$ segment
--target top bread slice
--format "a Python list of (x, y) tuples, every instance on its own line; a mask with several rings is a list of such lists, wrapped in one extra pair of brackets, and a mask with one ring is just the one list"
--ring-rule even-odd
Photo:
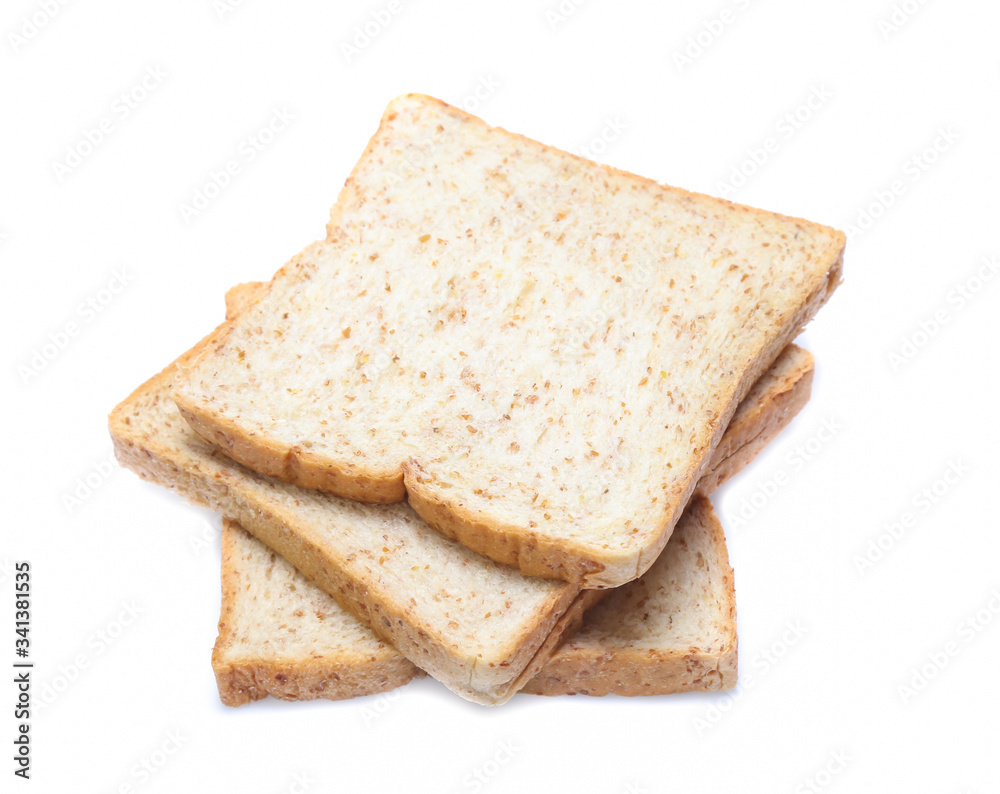
[(638, 577), (660, 553), (739, 401), (830, 295), (839, 279), (845, 236), (831, 228), (672, 188), (567, 154), (498, 128), (432, 98), (408, 94), (393, 101), (332, 211), (327, 241), (309, 247), (278, 272), (266, 290), (178, 380), (173, 397), (195, 430), (251, 469), (297, 484), (364, 501), (390, 502), (404, 499), (432, 526), (474, 550), (528, 573), (600, 587), (613, 587)]

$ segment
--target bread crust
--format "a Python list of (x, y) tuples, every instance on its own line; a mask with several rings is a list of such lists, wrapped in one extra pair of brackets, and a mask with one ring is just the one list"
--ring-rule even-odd
[[(229, 456), (250, 468), (300, 486), (326, 491), (360, 501), (387, 503), (407, 498), (415, 511), (431, 526), (469, 548), (501, 563), (518, 567), (524, 574), (573, 582), (587, 589), (615, 587), (641, 576), (659, 555), (710, 462), (711, 454), (743, 397), (820, 308), (840, 282), (845, 236), (840, 232), (803, 220), (769, 213), (676, 188), (668, 188), (686, 201), (712, 201), (718, 208), (744, 215), (780, 217), (829, 237), (825, 247), (816, 254), (815, 270), (807, 296), (765, 347), (749, 362), (734, 389), (718, 393), (701, 408), (713, 421), (699, 424), (692, 441), (693, 452), (671, 486), (663, 489), (658, 516), (643, 531), (649, 542), (625, 549), (607, 549), (598, 540), (590, 544), (562, 537), (552, 538), (525, 525), (504, 523), (490, 513), (472, 510), (458, 498), (446, 498), (430, 486), (418, 460), (400, 461), (398, 466), (383, 471), (361, 465), (349, 470), (335, 460), (248, 430), (199, 401), (178, 392), (174, 397), (184, 416), (198, 433), (220, 446)], [(393, 111), (389, 107), (331, 212), (327, 240), (336, 240), (342, 233), (337, 220), (358, 173), (372, 153)], [(423, 101), (465, 121), (476, 118), (437, 99), (421, 97)], [(509, 133), (530, 147), (582, 160), (520, 135)], [(655, 182), (606, 166), (600, 166), (610, 176)], [(294, 259), (278, 276), (294, 265)]]
[(253, 658), (228, 661), (224, 655), (213, 653), (213, 667), (221, 702), (228, 706), (240, 706), (269, 696), (286, 701), (296, 701), (317, 699), (340, 700), (391, 691), (425, 674), (401, 656), (385, 660), (360, 659), (354, 662), (344, 661), (337, 664), (334, 670), (326, 660), (317, 660), (312, 663), (298, 661), (288, 664), (269, 659)]
[(729, 479), (748, 465), (799, 412), (809, 400), (814, 376), (814, 359), (812, 354), (792, 343), (779, 356), (773, 365), (754, 385), (750, 392), (740, 404), (724, 436), (714, 451), (710, 464), (699, 480), (696, 495), (709, 496)]
[(183, 417), (199, 435), (217, 445), (227, 456), (260, 473), (304, 488), (333, 493), (348, 499), (373, 504), (391, 504), (403, 501), (406, 497), (402, 474), (383, 473), (372, 469), (357, 471), (346, 470), (334, 462), (303, 450), (299, 447), (283, 445), (273, 439), (245, 433), (235, 422), (220, 414), (190, 401), (181, 394), (174, 394), (174, 401)]

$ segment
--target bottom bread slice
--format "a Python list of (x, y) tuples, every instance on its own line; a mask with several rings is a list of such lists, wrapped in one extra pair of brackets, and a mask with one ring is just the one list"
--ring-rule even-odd
[[(642, 578), (617, 589), (584, 617), (566, 616), (583, 624), (573, 640), (563, 644), (524, 688), (525, 692), (641, 695), (724, 688), (736, 683), (735, 600), (723, 533), (707, 499), (695, 497), (659, 560)], [(258, 540), (227, 519), (223, 528), (223, 598), (218, 637), (212, 659), (222, 702), (238, 706), (270, 695), (284, 700), (341, 699), (390, 690), (422, 674), (420, 670)], [(699, 485), (699, 495), (707, 495), (752, 460), (809, 400), (814, 360), (808, 352), (792, 344), (743, 400)], [(239, 300), (238, 290), (252, 287), (234, 288), (226, 300)], [(577, 613), (589, 604), (585, 600), (577, 605)]]

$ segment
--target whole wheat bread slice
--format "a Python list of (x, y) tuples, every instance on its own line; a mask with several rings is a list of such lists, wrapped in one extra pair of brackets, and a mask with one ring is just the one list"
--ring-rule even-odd
[[(422, 673), (276, 554), (227, 518), (223, 523), (222, 612), (212, 660), (222, 702), (236, 706), (271, 695), (284, 700), (339, 699), (390, 690)], [(719, 604), (732, 603), (732, 577), (721, 579), (726, 566), (690, 563), (693, 552), (712, 562), (726, 559), (725, 542), (717, 523), (704, 518), (708, 508), (691, 505), (657, 563), (641, 578), (611, 595), (631, 607), (618, 612), (617, 626), (646, 626), (647, 641), (656, 636), (648, 610), (635, 608), (643, 599), (627, 594), (652, 592), (659, 611), (662, 642), (644, 657), (620, 635), (601, 627), (607, 609), (591, 609), (584, 618), (580, 641), (563, 644), (524, 689), (537, 694), (581, 693), (601, 694), (602, 686), (620, 694), (656, 694), (731, 686), (735, 672), (735, 644), (713, 664), (714, 655), (718, 634), (696, 642), (671, 640), (673, 625), (717, 625)], [(741, 403), (697, 490), (706, 496), (743, 467), (782, 429), (809, 399), (814, 360), (808, 352), (792, 344)], [(698, 585), (692, 592), (729, 592), (670, 612), (671, 586), (689, 569)], [(232, 314), (259, 292), (260, 284), (242, 284), (226, 293), (227, 313)], [(595, 646), (605, 649), (598, 656), (593, 653)], [(608, 641), (597, 643), (602, 631)]]
[(310, 246), (281, 270), (258, 300), (232, 320), (179, 378), (173, 397), (195, 430), (251, 469), (294, 483), (369, 502), (408, 501), (431, 526), (467, 547), (530, 574), (609, 588), (636, 578), (656, 560), (739, 402), (839, 283), (845, 236), (827, 227), (672, 188), (573, 156), (500, 129), (429, 97), (410, 95), (393, 100), (331, 213), (327, 242)]

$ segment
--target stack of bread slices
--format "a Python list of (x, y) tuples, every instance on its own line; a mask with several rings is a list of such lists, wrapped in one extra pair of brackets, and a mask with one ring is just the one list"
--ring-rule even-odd
[(223, 515), (221, 619), (212, 661), (222, 701), (233, 706), (265, 697), (342, 699), (388, 690), (426, 673), (469, 701), (499, 705), (517, 693), (646, 695), (734, 687), (738, 668), (734, 584), (723, 531), (707, 497), (757, 455), (809, 399), (813, 356), (791, 343), (839, 284), (845, 236), (827, 227), (664, 186), (519, 137), (427, 96), (407, 95), (392, 101), (332, 210), (326, 236), (297, 255), (266, 284), (241, 284), (228, 293), (226, 322), (114, 408), (109, 426), (121, 464)]

